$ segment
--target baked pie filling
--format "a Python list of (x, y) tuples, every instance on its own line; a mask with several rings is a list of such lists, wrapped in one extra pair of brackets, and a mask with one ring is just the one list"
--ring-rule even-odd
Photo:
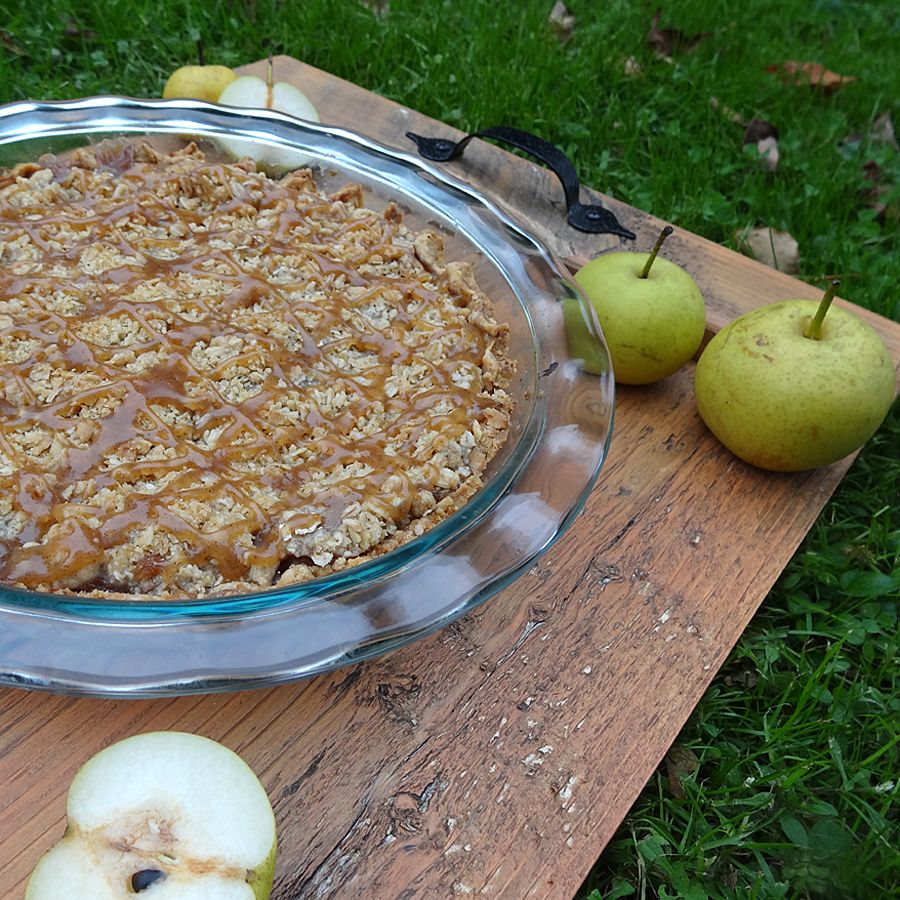
[(301, 581), (339, 570), (394, 549), (461, 507), (481, 485), (487, 463), (507, 438), (511, 410), (508, 332), (475, 282), (470, 262), (445, 262), (441, 237), (433, 231), (411, 232), (393, 203), (379, 213), (366, 208), (358, 184), (326, 196), (305, 169), (277, 180), (257, 171), (249, 159), (233, 165), (207, 160), (195, 145), (165, 156), (141, 142), (109, 142), (0, 173), (0, 581), (37, 590), (161, 598), (202, 597)]

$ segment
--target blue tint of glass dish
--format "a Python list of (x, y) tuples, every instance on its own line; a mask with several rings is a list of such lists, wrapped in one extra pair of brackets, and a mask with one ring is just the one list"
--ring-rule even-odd
[[(392, 200), (400, 205), (410, 228), (437, 227), (445, 234), (448, 258), (473, 260), (480, 286), (492, 297), (499, 319), (510, 324), (510, 351), (519, 368), (512, 391), (516, 407), (509, 440), (488, 469), (485, 485), (465, 506), (426, 533), (396, 550), (340, 573), (291, 586), (245, 594), (178, 601), (109, 600), (0, 587), (0, 683), (75, 694), (142, 697), (243, 689), (287, 682), (381, 654), (425, 636), (479, 605), (519, 576), (562, 535), (581, 508), (600, 471), (612, 435), (614, 387), (608, 353), (590, 304), (553, 254), (479, 193), (435, 166), (346, 130), (302, 121), (275, 112), (238, 110), (192, 101), (140, 101), (110, 96), (69, 102), (19, 103), (0, 108), (0, 168), (112, 136), (144, 136), (164, 146), (177, 146), (188, 135), (205, 142), (225, 135), (303, 151), (313, 157), (317, 182), (325, 188), (352, 180), (362, 183), (369, 207)], [(581, 327), (573, 347), (591, 362), (585, 365), (569, 350), (563, 303), (574, 304)]]

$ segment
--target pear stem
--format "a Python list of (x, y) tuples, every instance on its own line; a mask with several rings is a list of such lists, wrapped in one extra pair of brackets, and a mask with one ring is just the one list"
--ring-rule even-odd
[(833, 279), (829, 285), (818, 307), (814, 317), (807, 327), (804, 332), (805, 337), (816, 340), (820, 339), (823, 321), (841, 282), (837, 279)]
[(657, 256), (664, 241), (672, 234), (674, 229), (667, 224), (662, 230), (651, 253), (646, 262), (639, 276), (640, 278), (645, 279), (649, 276), (650, 269)]
[(205, 50), (202, 38), (199, 38), (195, 43), (197, 51), (198, 61), (199, 66), (205, 66)]
[(274, 69), (273, 57), (271, 52), (268, 57), (267, 75), (266, 79), (267, 95), (267, 108), (272, 108), (273, 106)]

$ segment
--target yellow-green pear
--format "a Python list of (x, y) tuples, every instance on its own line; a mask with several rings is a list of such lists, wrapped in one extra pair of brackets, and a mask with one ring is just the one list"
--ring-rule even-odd
[[(657, 256), (662, 242), (673, 230), (666, 226), (651, 254), (619, 251), (602, 254), (589, 262), (576, 273), (575, 278), (592, 302), (609, 349), (615, 381), (624, 384), (646, 384), (663, 379), (681, 368), (698, 350), (705, 332), (705, 305), (699, 289), (689, 274), (677, 265)], [(568, 331), (570, 343), (575, 336)]]
[(67, 827), (64, 837), (40, 859), (26, 887), (26, 900), (133, 900), (136, 894), (146, 894), (149, 900), (268, 900), (275, 866), (276, 832), (274, 816), (267, 794), (251, 769), (233, 751), (207, 738), (181, 732), (155, 732), (132, 736), (105, 749), (87, 761), (74, 778), (67, 796)]
[(737, 456), (756, 466), (775, 471), (800, 471), (836, 462), (854, 451), (873, 435), (886, 416), (895, 394), (895, 368), (885, 345), (876, 331), (847, 309), (830, 306), (836, 283), (819, 303), (807, 300), (787, 300), (751, 311), (726, 326), (707, 344), (695, 372), (695, 397), (701, 417), (716, 437)]
[(209, 102), (216, 102), (224, 89), (237, 78), (237, 74), (230, 68), (219, 65), (186, 65), (175, 70), (167, 81), (163, 93), (163, 99), (187, 98), (203, 100)]

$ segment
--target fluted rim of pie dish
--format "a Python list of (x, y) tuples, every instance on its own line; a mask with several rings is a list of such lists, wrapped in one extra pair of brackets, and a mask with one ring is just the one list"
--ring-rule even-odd
[[(29, 590), (0, 584), (0, 626), (6, 616), (24, 625), (52, 619), (61, 625), (102, 626), (111, 639), (127, 642), (134, 631), (175, 634), (182, 625), (209, 633), (223, 624), (267, 616), (300, 616), (320, 602), (351, 603), (359, 591), (361, 609), (371, 602), (371, 589), (402, 582), (404, 591), (415, 572), (430, 565), (472, 529), (487, 521), (499, 502), (516, 491), (516, 482), (540, 447), (548, 420), (539, 380), (560, 362), (545, 355), (521, 286), (545, 291), (545, 299), (575, 298), (590, 312), (600, 352), (609, 358), (596, 318), (580, 289), (551, 251), (505, 211), (465, 182), (411, 153), (389, 147), (348, 129), (302, 121), (280, 113), (263, 110), (246, 111), (198, 101), (156, 101), (106, 96), (71, 101), (21, 102), (0, 106), (0, 155), (10, 146), (28, 141), (103, 134), (184, 134), (246, 138), (323, 153), (324, 163), (340, 165), (335, 147), (345, 147), (343, 159), (354, 157), (347, 176), (367, 177), (441, 215), (499, 270), (522, 309), (532, 340), (533, 371), (528, 383), (535, 391), (529, 414), (508, 456), (466, 503), (422, 535), (371, 560), (308, 581), (243, 593), (184, 599), (109, 599)], [(280, 669), (270, 662), (265, 670), (219, 671), (212, 664), (197, 677), (130, 681), (120, 672), (105, 685), (96, 673), (84, 676), (55, 670), (50, 659), (43, 672), (25, 671), (0, 658), (0, 682), (75, 693), (140, 696), (233, 689), (279, 683), (373, 656), (428, 634), (478, 605), (514, 580), (563, 534), (582, 507), (597, 478), (607, 454), (612, 434), (614, 389), (611, 368), (597, 376), (597, 436), (590, 432), (594, 456), (585, 467), (587, 475), (564, 489), (563, 503), (551, 506), (553, 521), (525, 536), (526, 549), (511, 552), (501, 571), (480, 581), (471, 596), (461, 597), (452, 610), (425, 624), (397, 622), (335, 653), (333, 646), (308, 666)], [(536, 259), (552, 283), (554, 291), (537, 286), (526, 267)], [(406, 173), (404, 188), (386, 179), (385, 166)], [(449, 204), (439, 212), (433, 202), (438, 194)], [(447, 217), (454, 212), (465, 211), (465, 223)], [(521, 283), (516, 287), (510, 280), (513, 270)]]

